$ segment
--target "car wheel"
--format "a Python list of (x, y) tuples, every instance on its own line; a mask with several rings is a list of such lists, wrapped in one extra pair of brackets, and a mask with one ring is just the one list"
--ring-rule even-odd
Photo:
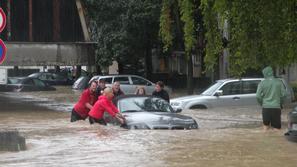
[(194, 105), (189, 108), (191, 109), (206, 109), (208, 108), (204, 105)]

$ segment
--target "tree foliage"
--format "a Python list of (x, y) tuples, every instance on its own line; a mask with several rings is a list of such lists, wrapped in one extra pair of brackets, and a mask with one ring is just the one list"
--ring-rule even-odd
[(152, 48), (154, 43), (158, 40), (159, 20), (161, 3), (157, 0), (84, 0), (87, 10), (87, 14), (90, 19), (92, 40), (97, 42), (96, 52), (97, 60), (97, 64), (104, 67), (111, 65), (113, 60), (117, 60), (120, 62), (126, 62), (135, 63), (146, 55), (145, 51)]
[[(175, 35), (174, 32), (174, 21), (179, 21), (173, 16), (174, 14), (179, 16), (177, 19), (180, 19), (183, 23), (183, 41), (185, 50), (187, 55), (191, 54), (191, 52), (195, 49), (196, 43), (196, 34), (194, 14), (195, 4), (194, 6), (193, 0), (163, 0), (162, 3), (162, 7), (160, 19), (160, 27), (159, 34), (161, 38), (164, 45), (164, 51), (166, 51), (171, 47), (172, 47)], [(172, 10), (178, 10), (178, 12), (174, 11)]]
[(240, 76), (249, 68), (258, 69), (264, 66), (269, 65), (276, 67), (282, 67), (290, 64), (296, 61), (297, 57), (297, 0), (286, 0), (280, 1), (260, 0), (262, 1), (254, 0), (247, 1), (241, 0), (202, 0), (201, 5), (203, 12), (205, 26), (207, 31), (206, 36), (207, 41), (205, 62), (208, 68), (212, 69), (217, 62), (216, 61), (222, 50), (222, 23), (227, 19), (229, 26), (228, 30), (230, 34), (230, 38), (228, 42), (229, 58), (229, 69), (230, 75), (236, 76)]

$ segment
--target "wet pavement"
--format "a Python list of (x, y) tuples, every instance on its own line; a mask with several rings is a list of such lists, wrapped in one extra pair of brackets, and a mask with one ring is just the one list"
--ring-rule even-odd
[(72, 166), (76, 167), (93, 166), (123, 167), (128, 166), (158, 167), (169, 166), (177, 167), (186, 166), (208, 166), (223, 167), (227, 166), (260, 167), (276, 167), (281, 166), (296, 167), (297, 161), (297, 144), (289, 142), (284, 138), (283, 134), (286, 130), (286, 115), (290, 108), (283, 111), (283, 131), (263, 133), (261, 126), (261, 113), (258, 107), (240, 108), (227, 108), (218, 110), (189, 110), (181, 113), (194, 117), (201, 128), (197, 130), (126, 130), (119, 127), (111, 126), (89, 125), (87, 121), (81, 121), (70, 124), (69, 119), (71, 108), (79, 96), (79, 92), (74, 92), (68, 87), (58, 87), (58, 91), (50, 92), (18, 93), (0, 93), (0, 128), (18, 129), (26, 138), (28, 150), (19, 152), (0, 152), (0, 166), (43, 166), (47, 167), (58, 166), (64, 167)]

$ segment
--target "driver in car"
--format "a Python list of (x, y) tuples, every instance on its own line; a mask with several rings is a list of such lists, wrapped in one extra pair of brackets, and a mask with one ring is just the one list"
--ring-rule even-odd
[(98, 123), (104, 125), (106, 125), (106, 123), (103, 117), (105, 111), (113, 117), (114, 117), (119, 121), (121, 125), (125, 124), (125, 119), (116, 107), (112, 102), (112, 100), (114, 96), (112, 89), (108, 87), (109, 88), (105, 88), (103, 92), (103, 95), (99, 97), (99, 98), (92, 108), (89, 113), (89, 120), (90, 124)]

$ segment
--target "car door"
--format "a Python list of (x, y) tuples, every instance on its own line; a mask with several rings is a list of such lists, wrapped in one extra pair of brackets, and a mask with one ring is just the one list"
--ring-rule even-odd
[(262, 81), (260, 80), (243, 80), (242, 83), (242, 94), (240, 96), (241, 100), (240, 101), (240, 105), (242, 106), (257, 105), (256, 95), (258, 84)]
[(232, 81), (224, 84), (218, 89), (222, 91), (222, 95), (216, 97), (216, 103), (212, 104), (216, 107), (227, 107), (238, 106), (241, 104), (241, 100), (243, 99), (240, 98), (241, 90), (241, 81)]
[(25, 79), (22, 83), (22, 87), (21, 91), (36, 91), (36, 87), (35, 86), (32, 78), (29, 78)]
[(146, 94), (151, 95), (155, 88), (154, 89), (154, 84), (149, 81), (146, 80), (140, 77), (135, 76), (131, 76), (131, 80), (135, 91), (138, 88), (136, 87), (143, 86), (145, 88)]
[(42, 81), (37, 79), (33, 79), (34, 84), (35, 86), (34, 85), (35, 89), (34, 87), (35, 91), (42, 91), (47, 90), (46, 84)]
[(126, 94), (134, 94), (135, 90), (132, 85), (128, 76), (115, 76), (113, 82), (118, 82), (120, 83), (120, 87), (122, 91)]

